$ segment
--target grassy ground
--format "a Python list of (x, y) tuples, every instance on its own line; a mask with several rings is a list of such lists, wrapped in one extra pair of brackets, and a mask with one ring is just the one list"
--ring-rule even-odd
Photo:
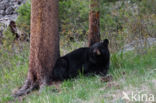
[[(14, 99), (11, 95), (14, 90), (18, 87), (22, 85), (26, 77), (27, 70), (28, 66), (28, 46), (20, 46), (20, 48), (16, 48), (8, 50), (0, 50), (0, 103), (37, 103), (140, 103), (139, 101), (125, 100), (122, 99), (123, 95), (123, 92), (127, 94), (130, 98), (132, 92), (137, 93), (143, 94), (143, 93), (155, 95), (155, 103), (156, 101), (156, 46), (154, 46), (148, 50), (147, 54), (142, 55), (138, 55), (134, 52), (129, 52), (122, 54), (123, 53), (115, 54), (111, 54), (111, 67), (109, 73), (114, 78), (107, 82), (102, 82), (102, 77), (98, 76), (94, 76), (86, 77), (80, 74), (77, 78), (70, 80), (64, 81), (58, 86), (52, 86), (43, 88), (40, 92), (36, 91), (24, 97), (18, 99)], [(67, 49), (61, 50), (63, 54), (75, 48), (69, 48)], [(73, 47), (77, 47), (76, 44), (74, 44)], [(145, 103), (149, 103), (145, 101), (140, 101)]]

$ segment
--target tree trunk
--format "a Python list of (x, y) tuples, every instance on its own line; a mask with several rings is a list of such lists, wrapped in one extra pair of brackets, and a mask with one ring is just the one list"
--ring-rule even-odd
[(31, 28), (30, 47), (29, 67), (28, 75), (27, 76), (27, 80), (26, 80), (24, 85), (15, 93), (15, 96), (20, 96), (28, 93), (34, 89), (36, 88), (40, 88), (43, 85), (48, 84), (49, 78), (50, 73), (56, 61), (59, 56), (59, 44), (58, 25), (58, 0), (31, 0), (32, 4), (31, 13)]
[(100, 12), (99, 7), (100, 2), (99, 1), (101, 0), (90, 0), (90, 6), (89, 21), (89, 30), (88, 39), (88, 43), (89, 47), (95, 43), (100, 41), (100, 14), (99, 10)]

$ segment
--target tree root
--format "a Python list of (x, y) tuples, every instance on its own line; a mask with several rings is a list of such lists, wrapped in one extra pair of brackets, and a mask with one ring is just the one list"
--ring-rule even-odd
[(38, 82), (34, 82), (30, 80), (27, 79), (22, 87), (14, 93), (13, 92), (13, 97), (16, 97), (14, 98), (19, 97), (25, 95), (36, 89), (39, 89), (39, 83)]

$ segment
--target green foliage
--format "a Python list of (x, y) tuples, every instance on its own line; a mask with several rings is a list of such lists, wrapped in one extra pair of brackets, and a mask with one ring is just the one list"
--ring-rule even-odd
[(115, 53), (111, 55), (111, 58), (112, 68), (116, 68), (117, 69), (125, 67), (124, 66), (124, 62), (121, 61), (124, 61), (124, 57), (122, 56), (124, 56), (123, 52), (119, 52), (121, 53)]
[[(21, 43), (19, 44), (15, 44), (10, 48), (3, 47), (3, 49), (0, 49), (0, 85), (1, 89), (0, 98), (0, 103), (6, 103), (6, 101), (14, 100), (13, 99), (13, 97), (11, 95), (13, 88), (17, 88), (16, 87), (21, 85), (23, 82), (25, 78), (25, 76), (24, 76), (27, 72), (28, 64), (27, 66), (28, 61), (29, 45), (25, 43)], [(3, 89), (6, 88), (5, 90)]]
[[(140, 40), (138, 39), (143, 38), (145, 39), (151, 36), (155, 37), (156, 30), (155, 32), (156, 26), (155, 27), (156, 22), (156, 16), (155, 12), (156, 8), (155, 4), (155, 0), (132, 0), (128, 1), (122, 0), (123, 1), (117, 0), (101, 0), (100, 3), (100, 23), (101, 39), (107, 38), (110, 40), (110, 44), (111, 52), (115, 52), (120, 50), (124, 45), (126, 43), (132, 42), (132, 40)], [(69, 42), (72, 42), (83, 41), (87, 39), (88, 29), (88, 25), (89, 5), (89, 1), (87, 0), (60, 0), (59, 3), (59, 12), (60, 26), (59, 30), (61, 37), (60, 44), (66, 46), (68, 46)], [(30, 33), (30, 1), (28, 0), (27, 3), (23, 4), (18, 10), (19, 15), (17, 21), (18, 27), (23, 31), (28, 34)], [(141, 27), (144, 31), (142, 33), (138, 33), (138, 29), (139, 31)]]
[(145, 14), (143, 13), (150, 14), (156, 14), (155, 10), (156, 12), (156, 1), (154, 0), (142, 0), (142, 2), (140, 4), (141, 8), (140, 9), (141, 13), (142, 13)]
[(88, 17), (89, 7), (88, 9), (89, 5), (89, 4), (88, 0), (73, 0), (75, 1), (71, 0), (67, 0), (69, 1), (60, 1), (59, 4), (60, 9), (59, 7), (60, 14), (59, 12), (61, 25), (61, 28), (60, 30), (61, 36), (64, 36), (66, 40), (70, 40), (70, 38), (74, 39), (83, 40), (83, 38), (86, 34), (88, 30)]
[(31, 8), (31, 4), (30, 0), (27, 0), (27, 2), (18, 8), (17, 13), (18, 11), (18, 17), (16, 22), (18, 27), (19, 28), (25, 33), (29, 34), (30, 32), (30, 22)]
[(10, 29), (10, 27), (8, 27), (4, 30), (3, 35), (4, 35), (3, 38), (2, 43), (3, 41), (3, 47), (7, 48), (11, 48), (15, 38), (15, 34), (14, 36)]

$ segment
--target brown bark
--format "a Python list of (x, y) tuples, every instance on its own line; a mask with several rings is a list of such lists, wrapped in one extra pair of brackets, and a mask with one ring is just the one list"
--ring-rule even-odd
[(95, 43), (100, 41), (100, 19), (99, 4), (99, 0), (90, 0), (90, 6), (89, 21), (89, 30), (88, 39), (88, 43), (89, 47)]
[(59, 44), (58, 25), (58, 0), (30, 0), (32, 1), (31, 16), (31, 28), (30, 47), (29, 67), (29, 69), (27, 79), (23, 87), (19, 89), (20, 90), (15, 93), (15, 96), (18, 96), (26, 94), (32, 90), (36, 88), (40, 88), (43, 85), (48, 84), (50, 72), (52, 69), (56, 61), (56, 60), (59, 56)]

